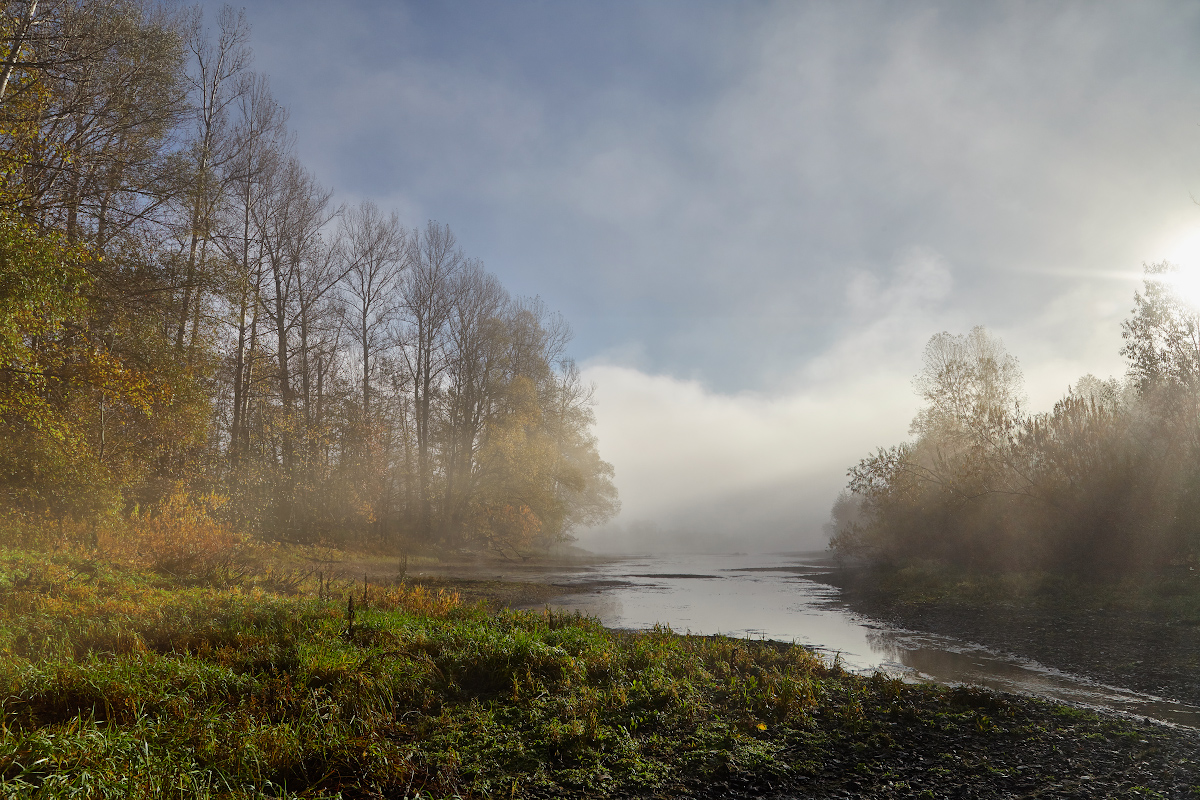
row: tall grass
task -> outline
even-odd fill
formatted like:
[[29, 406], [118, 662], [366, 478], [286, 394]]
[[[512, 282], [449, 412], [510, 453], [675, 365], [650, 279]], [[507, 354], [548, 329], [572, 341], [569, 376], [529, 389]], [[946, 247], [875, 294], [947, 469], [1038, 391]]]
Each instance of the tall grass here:
[[[664, 629], [645, 635], [610, 634], [589, 618], [486, 610], [461, 604], [453, 594], [417, 586], [359, 591], [332, 600], [274, 595], [253, 589], [188, 587], [161, 575], [70, 557], [3, 549], [0, 553], [0, 686], [4, 740], [0, 750], [0, 787], [10, 794], [52, 797], [81, 791], [88, 796], [241, 795], [275, 791], [315, 796], [352, 787], [442, 795], [512, 793], [561, 783], [597, 789], [630, 781], [657, 784], [679, 771], [663, 767], [664, 756], [696, 736], [727, 754], [726, 764], [758, 764], [774, 751], [756, 737], [766, 723], [801, 719], [817, 702], [828, 668], [804, 649], [770, 650], [732, 641], [677, 637]], [[354, 597], [353, 625], [346, 612]]]
[[270, 593], [252, 585], [208, 587], [157, 572], [72, 556], [0, 548], [0, 797], [492, 797], [672, 794], [720, 780], [760, 781], [803, 774], [818, 775], [838, 748], [895, 748], [898, 721], [969, 738], [994, 736], [990, 720], [1019, 717], [1020, 709], [990, 696], [851, 677], [802, 648], [728, 639], [680, 636], [663, 627], [644, 633], [611, 632], [579, 615], [484, 610], [449, 593], [413, 586], [385, 588], [344, 585], [331, 599]]

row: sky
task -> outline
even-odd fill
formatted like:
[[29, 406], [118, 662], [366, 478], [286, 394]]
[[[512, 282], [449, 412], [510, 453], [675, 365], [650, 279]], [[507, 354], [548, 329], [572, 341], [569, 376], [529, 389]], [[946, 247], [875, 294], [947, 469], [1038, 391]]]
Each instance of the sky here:
[[717, 550], [801, 549], [825, 546], [822, 525], [851, 465], [872, 450], [903, 441], [920, 403], [911, 385], [930, 335], [985, 325], [1021, 361], [1030, 410], [1047, 410], [1081, 375], [1121, 376], [1120, 333], [1144, 264], [1169, 259], [1200, 270], [1200, 6], [1190, 2], [891, 3], [875, 2], [408, 2], [246, 1], [256, 68], [288, 108], [301, 160], [346, 203], [371, 198], [413, 226], [431, 218], [451, 225], [468, 255], [481, 259], [515, 295], [538, 295], [575, 328], [572, 352], [595, 387], [600, 454], [614, 465], [624, 510], [614, 526], [579, 537], [594, 550], [650, 543]]

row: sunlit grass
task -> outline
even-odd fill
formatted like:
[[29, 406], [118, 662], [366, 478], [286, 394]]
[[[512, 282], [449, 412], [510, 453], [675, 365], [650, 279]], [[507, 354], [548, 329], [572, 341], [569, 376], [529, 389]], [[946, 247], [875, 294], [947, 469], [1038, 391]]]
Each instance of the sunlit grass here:
[[674, 793], [716, 781], [758, 782], [824, 774], [834, 754], [851, 749], [865, 765], [876, 754], [896, 751], [911, 730], [983, 741], [1046, 725], [1009, 701], [976, 692], [849, 676], [801, 647], [675, 634], [666, 628], [633, 634], [607, 631], [594, 620], [572, 615], [489, 610], [461, 603], [453, 593], [421, 587], [335, 587], [334, 599], [275, 594], [248, 584], [223, 588], [205, 587], [73, 556], [2, 549], [0, 561], [0, 797], [156, 797], [347, 796], [496, 797]]
[[354, 592], [358, 607], [351, 628], [345, 601], [272, 595], [258, 590], [177, 587], [160, 577], [70, 558], [0, 550], [0, 679], [5, 737], [0, 762], [4, 790], [52, 796], [69, 785], [90, 795], [237, 794], [278, 789], [311, 794], [346, 786], [415, 787], [434, 793], [511, 791], [566, 780], [585, 787], [664, 780], [680, 770], [666, 768], [660, 759], [695, 737], [718, 743], [730, 764], [759, 765], [774, 749], [753, 737], [765, 720], [802, 719], [821, 695], [820, 680], [831, 672], [802, 648], [774, 651], [727, 640], [686, 639], [662, 630], [643, 636], [611, 635], [594, 621], [574, 616], [507, 612], [492, 615], [447, 593], [416, 586]]

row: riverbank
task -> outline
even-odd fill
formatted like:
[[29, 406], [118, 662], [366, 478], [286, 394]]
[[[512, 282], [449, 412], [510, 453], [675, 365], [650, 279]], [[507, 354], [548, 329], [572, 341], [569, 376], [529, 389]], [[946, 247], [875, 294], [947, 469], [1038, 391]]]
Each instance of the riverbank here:
[[[624, 582], [610, 580], [581, 578], [575, 573], [614, 560], [574, 548], [564, 548], [564, 552], [516, 560], [481, 554], [447, 554], [399, 559], [344, 551], [299, 551], [276, 563], [280, 568], [305, 571], [309, 577], [303, 587], [311, 584], [315, 570], [337, 583], [367, 582], [375, 585], [392, 586], [406, 583], [454, 593], [466, 604], [483, 603], [489, 610], [512, 609], [541, 609], [555, 599], [570, 595], [603, 590]], [[572, 575], [571, 580], [555, 580], [552, 576], [559, 573]]]
[[1148, 580], [1099, 583], [1044, 574], [1008, 575], [975, 575], [924, 565], [898, 569], [860, 567], [835, 570], [820, 579], [841, 588], [844, 602], [853, 610], [900, 628], [935, 633], [967, 640], [1074, 674], [1195, 705], [1200, 704], [1200, 578], [1186, 570]]
[[0, 743], [0, 792], [18, 796], [124, 796], [450, 797], [913, 797], [926, 796], [1185, 797], [1200, 784], [1200, 733], [1109, 718], [1024, 698], [849, 675], [801, 647], [658, 631], [616, 633], [580, 616], [489, 609], [428, 585], [326, 584], [320, 597], [272, 590], [252, 576], [238, 585], [211, 586], [70, 556], [0, 550], [0, 671], [4, 736]]

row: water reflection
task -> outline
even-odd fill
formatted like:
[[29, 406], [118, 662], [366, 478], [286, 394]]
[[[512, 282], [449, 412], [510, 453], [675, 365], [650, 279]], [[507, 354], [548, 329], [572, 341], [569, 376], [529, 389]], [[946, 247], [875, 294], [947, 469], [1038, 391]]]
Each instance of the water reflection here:
[[814, 579], [829, 567], [823, 555], [739, 556], [669, 556], [622, 560], [576, 569], [549, 571], [534, 577], [558, 583], [601, 587], [594, 590], [564, 596], [552, 602], [553, 607], [593, 615], [608, 627], [642, 629], [665, 623], [680, 633], [711, 634], [790, 641], [811, 646], [850, 669], [864, 673], [878, 671], [912, 680], [972, 684], [1200, 728], [1200, 708], [1097, 683], [948, 637], [893, 629], [853, 613], [838, 601], [838, 590]]
[[949, 684], [973, 684], [1001, 691], [1025, 694], [1193, 727], [1200, 728], [1200, 708], [1087, 680], [1036, 663], [998, 654], [980, 646], [929, 634], [880, 629], [868, 636], [871, 647], [886, 659], [886, 672]]

